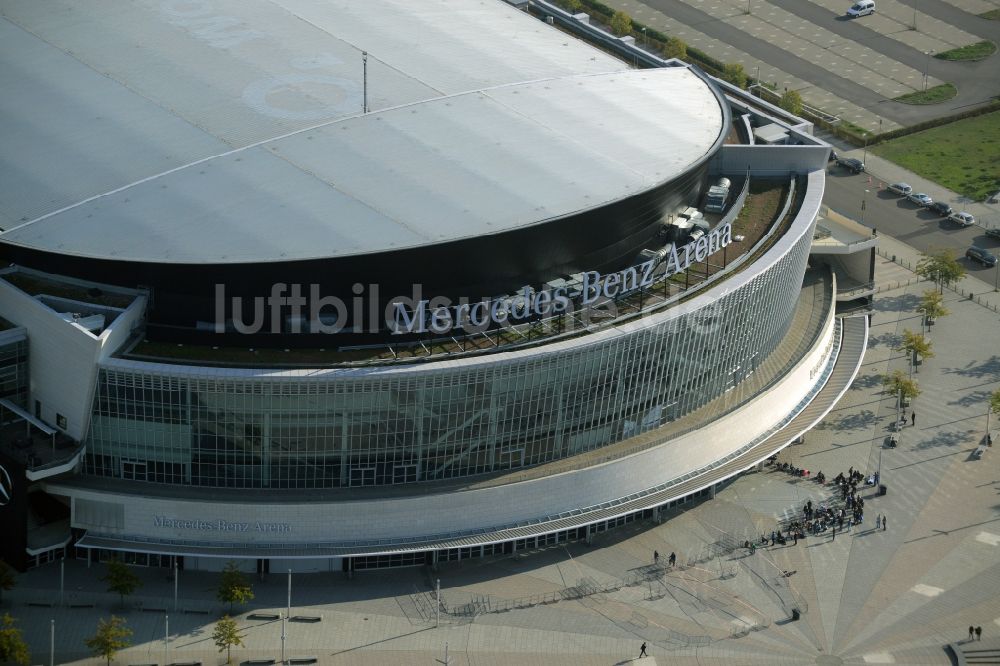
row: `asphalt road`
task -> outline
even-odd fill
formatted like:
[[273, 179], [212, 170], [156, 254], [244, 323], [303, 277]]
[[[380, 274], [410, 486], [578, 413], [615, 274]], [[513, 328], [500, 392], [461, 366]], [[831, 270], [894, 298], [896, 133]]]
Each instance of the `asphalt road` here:
[[[869, 186], [867, 173], [855, 175], [831, 164], [828, 173], [824, 203], [834, 210], [900, 240], [922, 252], [935, 249], [949, 248], [954, 250], [969, 274], [989, 284], [996, 284], [1000, 276], [1000, 267], [987, 268], [964, 257], [965, 250], [973, 244], [987, 249], [1000, 256], [1000, 241], [986, 237], [983, 228], [976, 226], [963, 228], [909, 202], [905, 199], [885, 190], [879, 191], [877, 178]], [[866, 203], [862, 212], [862, 201]]]

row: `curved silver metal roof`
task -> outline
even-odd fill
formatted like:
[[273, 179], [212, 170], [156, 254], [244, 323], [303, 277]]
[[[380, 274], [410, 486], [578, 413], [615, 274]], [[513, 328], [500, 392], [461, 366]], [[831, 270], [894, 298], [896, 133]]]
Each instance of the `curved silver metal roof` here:
[[[498, 233], [570, 214], [628, 196], [674, 177], [705, 157], [725, 128], [719, 100], [705, 82], [685, 68], [636, 70], [498, 1], [356, 0], [161, 1], [126, 5], [10, 0], [3, 3], [0, 24], [0, 121], [8, 138], [0, 144], [0, 240], [25, 247], [97, 258], [174, 263], [260, 262], [357, 255]], [[368, 114], [363, 113], [362, 49], [368, 52]]]

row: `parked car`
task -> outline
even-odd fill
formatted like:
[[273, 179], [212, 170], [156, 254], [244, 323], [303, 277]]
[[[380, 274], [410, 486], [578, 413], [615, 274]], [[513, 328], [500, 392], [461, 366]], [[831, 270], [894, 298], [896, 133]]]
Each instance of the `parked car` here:
[[836, 161], [838, 165], [842, 166], [855, 173], [860, 173], [865, 171], [865, 166], [862, 161], [854, 158], [844, 158], [838, 157]]
[[944, 202], [934, 202], [929, 208], [930, 211], [943, 217], [951, 215], [953, 211], [952, 207], [948, 204]]
[[847, 17], [855, 18], [875, 13], [875, 5], [874, 0], [859, 0], [846, 11]]
[[992, 238], [1000, 240], [1000, 227], [997, 227], [986, 230], [985, 234], [988, 238]]
[[1000, 203], [1000, 192], [997, 192], [990, 196], [986, 199], [986, 203]]
[[997, 265], [997, 257], [985, 249], [976, 246], [972, 246], [966, 251], [965, 256], [971, 260], [979, 263], [987, 267], [992, 267]]
[[967, 212], [956, 212], [948, 216], [949, 220], [963, 226], [971, 226], [975, 224], [975, 217]]
[[905, 183], [895, 183], [890, 185], [889, 185], [887, 189], [892, 192], [901, 196], [906, 196], [912, 193], [912, 187]]
[[924, 193], [912, 193], [906, 197], [909, 201], [923, 207], [930, 207], [934, 203], [932, 198], [928, 195]]

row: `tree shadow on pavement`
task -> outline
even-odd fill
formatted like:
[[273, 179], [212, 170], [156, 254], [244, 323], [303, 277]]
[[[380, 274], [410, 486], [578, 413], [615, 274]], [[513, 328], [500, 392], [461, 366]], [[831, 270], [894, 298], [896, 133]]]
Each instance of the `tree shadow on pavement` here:
[[838, 431], [851, 430], [868, 429], [874, 426], [886, 417], [882, 416], [877, 416], [873, 410], [864, 410], [859, 413], [851, 414], [832, 419], [829, 416], [814, 428], [820, 430], [834, 430]]
[[971, 440], [971, 435], [963, 431], [940, 432], [932, 438], [917, 443], [909, 450], [925, 450], [933, 448], [967, 445]]
[[888, 297], [880, 297], [875, 301], [874, 310], [884, 312], [888, 311], [905, 312], [913, 311], [921, 303], [921, 298], [914, 294], [901, 294], [903, 295]]
[[989, 399], [990, 391], [978, 390], [967, 394], [946, 404], [964, 407], [970, 407], [976, 405], [986, 405]]
[[870, 375], [858, 376], [851, 385], [851, 390], [863, 390], [872, 389], [882, 385], [882, 380], [883, 378], [881, 374], [872, 374]]
[[950, 368], [943, 370], [947, 373], [956, 374], [969, 377], [982, 378], [996, 378], [1000, 377], [1000, 357], [994, 355], [988, 360], [978, 364], [974, 361], [963, 368]]

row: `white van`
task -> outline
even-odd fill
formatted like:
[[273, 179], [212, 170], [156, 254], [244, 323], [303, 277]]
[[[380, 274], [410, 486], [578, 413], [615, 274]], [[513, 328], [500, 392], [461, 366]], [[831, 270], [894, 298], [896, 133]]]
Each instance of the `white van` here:
[[848, 17], [855, 18], [875, 13], [875, 4], [874, 0], [858, 0], [853, 6], [848, 9], [846, 13]]

